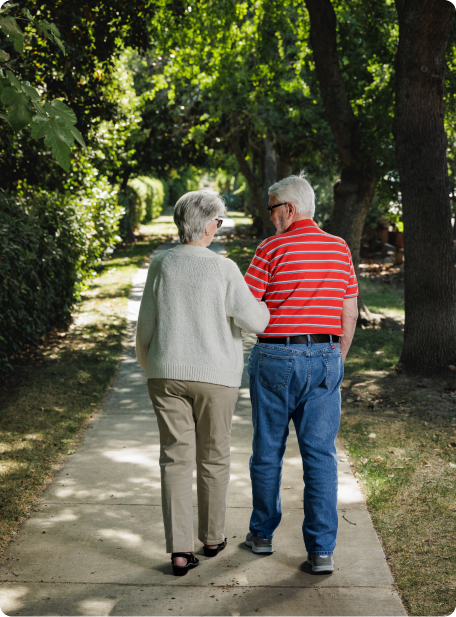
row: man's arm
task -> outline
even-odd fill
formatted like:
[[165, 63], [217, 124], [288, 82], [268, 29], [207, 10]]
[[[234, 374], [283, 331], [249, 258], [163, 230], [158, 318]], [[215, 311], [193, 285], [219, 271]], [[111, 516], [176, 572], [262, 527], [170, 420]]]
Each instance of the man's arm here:
[[357, 297], [352, 297], [344, 300], [343, 303], [343, 307], [341, 317], [341, 325], [344, 335], [341, 339], [341, 343], [340, 343], [342, 355], [344, 362], [350, 347], [354, 334], [358, 317]]
[[270, 264], [266, 254], [265, 255], [259, 246], [256, 250], [254, 257], [246, 273], [244, 278], [252, 294], [258, 300], [262, 300], [265, 292], [270, 281]]

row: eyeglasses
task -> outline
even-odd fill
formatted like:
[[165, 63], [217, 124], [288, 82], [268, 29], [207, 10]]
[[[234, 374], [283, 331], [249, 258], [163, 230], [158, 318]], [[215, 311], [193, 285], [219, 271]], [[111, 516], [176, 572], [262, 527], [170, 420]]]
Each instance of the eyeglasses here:
[[289, 202], [285, 202], [271, 206], [268, 206], [267, 209], [269, 213], [270, 216], [272, 216], [272, 213], [273, 209], [283, 205], [285, 205]]
[[223, 219], [216, 218], [211, 220], [216, 221], [216, 224], [218, 230], [222, 225], [223, 223]]

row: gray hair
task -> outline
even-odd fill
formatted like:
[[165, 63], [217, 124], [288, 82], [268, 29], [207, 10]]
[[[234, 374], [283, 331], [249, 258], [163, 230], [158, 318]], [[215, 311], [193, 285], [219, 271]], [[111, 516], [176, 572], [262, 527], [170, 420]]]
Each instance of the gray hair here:
[[268, 190], [268, 194], [276, 198], [280, 202], [291, 202], [296, 208], [297, 213], [308, 218], [313, 219], [315, 212], [315, 195], [312, 186], [305, 177], [305, 173], [302, 170], [298, 176], [293, 175], [283, 179], [271, 186]]
[[190, 242], [198, 242], [203, 236], [206, 225], [213, 219], [225, 212], [225, 202], [216, 194], [207, 190], [187, 192], [176, 203], [174, 209], [174, 221], [178, 229], [179, 240], [181, 244], [186, 244]]

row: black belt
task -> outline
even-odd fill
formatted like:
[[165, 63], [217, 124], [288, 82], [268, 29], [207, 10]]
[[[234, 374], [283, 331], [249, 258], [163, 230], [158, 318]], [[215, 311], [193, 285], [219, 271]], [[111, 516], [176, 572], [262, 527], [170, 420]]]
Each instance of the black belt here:
[[[325, 343], [331, 341], [329, 334], [312, 334], [308, 335], [302, 335], [292, 336], [288, 337], [290, 344], [308, 344], [308, 336], [310, 336], [310, 343]], [[259, 337], [259, 341], [263, 343], [278, 344], [287, 344], [287, 337]], [[339, 343], [340, 339], [339, 335], [332, 335], [332, 343]]]

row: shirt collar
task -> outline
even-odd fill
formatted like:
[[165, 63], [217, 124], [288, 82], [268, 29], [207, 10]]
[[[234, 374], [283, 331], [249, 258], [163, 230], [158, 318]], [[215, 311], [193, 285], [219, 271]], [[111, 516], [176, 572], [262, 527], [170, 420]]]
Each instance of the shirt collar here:
[[318, 225], [311, 219], [305, 219], [303, 220], [299, 220], [291, 224], [290, 227], [283, 233], [287, 233], [295, 230], [304, 228], [305, 227], [313, 227], [319, 229]]

